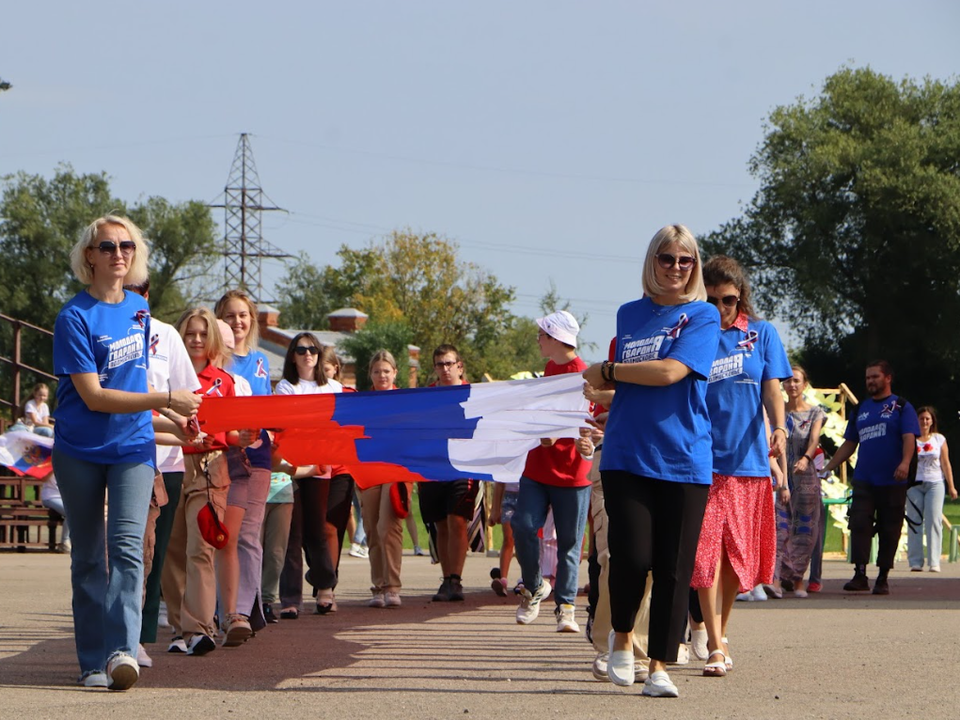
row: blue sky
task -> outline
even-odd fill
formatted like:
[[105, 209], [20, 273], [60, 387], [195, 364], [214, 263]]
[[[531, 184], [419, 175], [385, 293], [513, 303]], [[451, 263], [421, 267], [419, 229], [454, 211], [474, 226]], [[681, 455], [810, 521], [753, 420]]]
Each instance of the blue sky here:
[[[219, 202], [240, 133], [249, 131], [263, 188], [275, 203], [291, 212], [265, 215], [264, 236], [289, 253], [305, 251], [319, 264], [333, 263], [340, 245], [361, 246], [397, 227], [437, 232], [459, 243], [463, 257], [517, 289], [516, 313], [532, 316], [552, 280], [575, 311], [590, 316], [582, 336], [604, 348], [614, 332], [616, 307], [639, 296], [639, 261], [651, 236], [663, 225], [680, 221], [702, 235], [738, 214], [757, 189], [746, 164], [764, 135], [764, 121], [774, 107], [817, 94], [824, 79], [843, 65], [869, 66], [888, 75], [951, 79], [960, 67], [960, 5], [946, 0], [782, 3], [504, 2], [192, 2], [136, 3], [95, 0], [74, 4], [16, 3], [5, 9], [0, 74], [15, 87], [0, 96], [0, 174], [17, 171], [50, 175], [61, 161], [82, 172], [107, 171], [115, 193], [129, 202], [149, 195]], [[277, 280], [283, 269], [266, 267], [264, 276]]]

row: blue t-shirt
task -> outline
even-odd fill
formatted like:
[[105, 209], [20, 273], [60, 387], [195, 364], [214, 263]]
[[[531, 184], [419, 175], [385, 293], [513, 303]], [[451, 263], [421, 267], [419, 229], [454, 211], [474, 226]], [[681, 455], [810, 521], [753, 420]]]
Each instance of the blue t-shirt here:
[[707, 377], [716, 354], [719, 331], [719, 312], [711, 304], [697, 301], [674, 306], [658, 306], [649, 297], [623, 305], [618, 311], [615, 362], [630, 363], [668, 359], [677, 360], [693, 371], [678, 382], [664, 387], [647, 386], [623, 382], [618, 383], [604, 437], [601, 470], [618, 470], [662, 480], [709, 485], [711, 481], [712, 458], [710, 421], [706, 403]]
[[736, 323], [720, 333], [719, 347], [708, 378], [707, 402], [712, 425], [713, 451], [713, 471], [718, 474], [746, 477], [770, 477], [769, 446], [764, 420], [762, 401], [762, 382], [773, 379], [781, 380], [792, 376], [792, 370], [778, 333], [772, 325], [762, 320], [752, 320], [741, 314]]
[[101, 464], [144, 463], [155, 467], [154, 433], [150, 411], [118, 414], [91, 411], [80, 396], [70, 378], [71, 374], [96, 373], [103, 388], [133, 392], [147, 392], [147, 341], [150, 336], [150, 316], [146, 301], [139, 295], [127, 291], [119, 304], [102, 303], [83, 290], [63, 306], [55, 321], [53, 348], [54, 371], [58, 378], [55, 441], [56, 449], [74, 458]]
[[[233, 355], [229, 372], [242, 376], [249, 382], [254, 395], [272, 395], [268, 360], [262, 352], [255, 350], [250, 350], [246, 356]], [[271, 450], [271, 443], [265, 430], [261, 430], [260, 438], [262, 442], [258, 448], [246, 448], [245, 451], [252, 466], [262, 468], [272, 469]]]
[[910, 403], [892, 395], [880, 400], [866, 399], [860, 404], [855, 417], [849, 419], [843, 438], [860, 444], [854, 474], [854, 480], [876, 485], [893, 485], [897, 483], [893, 476], [896, 469], [903, 459], [903, 434], [912, 434], [919, 436], [920, 430], [916, 412]]

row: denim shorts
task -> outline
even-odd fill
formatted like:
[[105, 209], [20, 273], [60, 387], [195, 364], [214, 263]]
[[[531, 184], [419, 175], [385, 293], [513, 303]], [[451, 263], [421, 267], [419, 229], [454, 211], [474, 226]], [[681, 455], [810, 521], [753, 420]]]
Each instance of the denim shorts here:
[[519, 495], [519, 492], [505, 491], [502, 497], [501, 504], [501, 524], [509, 524], [515, 512]]

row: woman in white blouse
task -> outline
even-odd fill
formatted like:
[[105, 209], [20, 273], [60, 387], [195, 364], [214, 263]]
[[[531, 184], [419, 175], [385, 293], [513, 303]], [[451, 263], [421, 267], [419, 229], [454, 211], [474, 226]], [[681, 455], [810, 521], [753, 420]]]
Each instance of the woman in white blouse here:
[[921, 433], [916, 439], [918, 455], [917, 484], [909, 488], [907, 494], [906, 517], [908, 524], [908, 560], [911, 571], [918, 572], [923, 570], [924, 559], [923, 540], [925, 535], [927, 542], [928, 567], [931, 572], [940, 572], [940, 560], [942, 545], [942, 515], [945, 493], [955, 500], [958, 496], [953, 478], [946, 438], [938, 433], [936, 410], [930, 406], [922, 406], [917, 412]]

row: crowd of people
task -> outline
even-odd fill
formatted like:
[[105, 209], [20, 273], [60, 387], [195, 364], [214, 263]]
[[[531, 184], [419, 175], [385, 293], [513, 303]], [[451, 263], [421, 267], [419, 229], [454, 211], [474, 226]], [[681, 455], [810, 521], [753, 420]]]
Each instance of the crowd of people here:
[[[479, 480], [385, 484], [359, 490], [345, 465], [293, 466], [284, 459], [274, 431], [256, 427], [207, 435], [195, 420], [204, 397], [345, 393], [340, 358], [308, 331], [296, 334], [286, 352], [280, 381], [272, 388], [268, 359], [258, 348], [257, 305], [239, 289], [225, 293], [213, 309], [189, 308], [173, 327], [150, 317], [146, 245], [139, 229], [125, 217], [105, 216], [88, 225], [71, 254], [72, 269], [85, 288], [65, 305], [55, 323], [56, 423], [49, 415], [46, 386], [36, 387], [25, 416], [35, 429], [54, 432], [53, 464], [70, 530], [75, 638], [82, 686], [127, 690], [152, 661], [144, 646], [156, 643], [161, 597], [173, 632], [167, 651], [194, 656], [243, 645], [269, 624], [300, 617], [308, 589], [319, 615], [339, 612], [335, 593], [345, 536], [352, 555], [370, 557], [370, 608], [401, 608], [403, 529], [416, 495], [443, 576], [434, 602], [462, 602], [469, 525], [484, 502]], [[734, 259], [720, 255], [704, 263], [694, 236], [681, 224], [663, 227], [650, 241], [642, 269], [643, 296], [620, 307], [607, 361], [589, 366], [577, 355], [579, 324], [563, 310], [536, 320], [546, 376], [581, 373], [592, 410], [578, 438], [544, 438], [528, 455], [521, 477], [494, 489], [490, 523], [504, 526], [500, 565], [491, 571], [492, 588], [499, 597], [510, 594], [510, 560], [518, 558], [516, 623], [528, 626], [552, 594], [557, 632], [579, 634], [576, 601], [585, 533], [589, 538], [587, 634], [595, 650], [592, 675], [625, 687], [642, 681], [644, 696], [678, 697], [667, 667], [696, 657], [708, 677], [723, 677], [734, 669], [728, 631], [737, 596], [759, 588], [774, 597], [819, 590], [819, 577], [804, 585], [823, 522], [816, 458], [824, 415], [806, 400], [807, 372], [789, 361], [775, 328], [755, 315], [748, 276]], [[867, 398], [850, 420], [843, 444], [822, 470], [828, 474], [859, 449], [853, 484], [850, 526], [854, 578], [843, 587], [850, 592], [870, 590], [866, 569], [874, 527], [881, 538], [873, 593], [885, 594], [908, 501], [911, 570], [922, 570], [925, 532], [930, 571], [939, 571], [940, 514], [945, 494], [956, 497], [946, 440], [938, 433], [934, 408], [915, 409], [890, 391], [894, 372], [884, 360], [866, 366]], [[458, 348], [444, 343], [432, 355], [437, 387], [468, 383]], [[396, 390], [397, 361], [381, 349], [367, 367], [374, 392]]]

